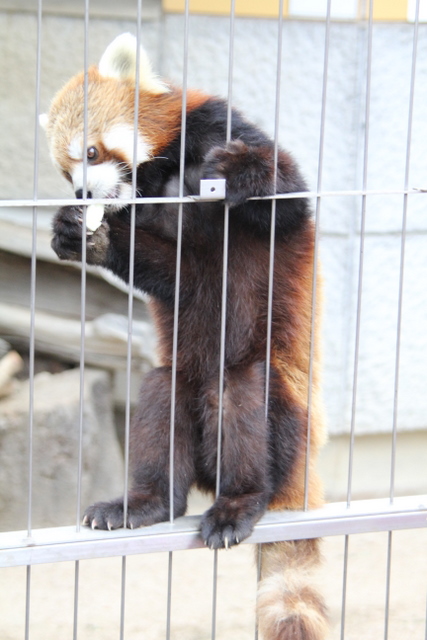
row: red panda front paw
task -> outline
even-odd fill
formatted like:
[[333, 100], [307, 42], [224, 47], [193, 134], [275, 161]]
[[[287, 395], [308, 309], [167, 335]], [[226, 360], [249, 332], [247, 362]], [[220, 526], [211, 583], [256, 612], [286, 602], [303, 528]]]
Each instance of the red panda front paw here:
[[218, 497], [212, 507], [203, 515], [200, 528], [202, 537], [209, 548], [213, 549], [228, 548], [239, 543], [250, 535], [255, 524], [265, 511], [266, 506], [265, 501], [261, 499], [259, 494], [247, 494], [234, 497], [228, 497], [222, 496]]
[[[51, 244], [52, 248], [61, 260], [82, 261], [83, 212], [81, 207], [75, 206], [68, 206], [60, 209], [55, 215], [53, 221], [53, 236]], [[106, 257], [109, 244], [109, 225], [104, 221], [101, 225], [94, 233], [90, 232], [86, 233], [86, 260], [88, 264], [100, 265], [104, 264]]]
[[68, 207], [63, 207], [55, 214], [52, 225], [53, 235], [51, 244], [52, 248], [61, 260], [67, 260], [80, 261], [82, 253], [82, 211], [81, 207], [70, 206]]
[[274, 170], [273, 155], [273, 149], [267, 146], [248, 146], [241, 140], [230, 141], [225, 147], [215, 147], [210, 150], [205, 159], [203, 167], [203, 177], [209, 179], [226, 178], [226, 201], [232, 206], [242, 205], [249, 197], [271, 195], [273, 191]]

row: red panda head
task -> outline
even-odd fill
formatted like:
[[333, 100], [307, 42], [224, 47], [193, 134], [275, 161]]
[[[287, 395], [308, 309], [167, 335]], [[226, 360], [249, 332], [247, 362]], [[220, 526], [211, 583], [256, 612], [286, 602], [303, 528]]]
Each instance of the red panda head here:
[[[135, 96], [137, 61], [136, 38], [130, 34], [123, 34], [112, 42], [103, 55], [98, 67], [90, 67], [88, 71], [87, 118], [86, 146], [84, 143], [84, 113], [85, 109], [84, 90], [85, 82], [83, 73], [72, 78], [54, 98], [48, 113], [40, 117], [40, 121], [46, 132], [53, 162], [71, 183], [77, 196], [82, 197], [84, 182], [84, 154], [87, 158], [86, 184], [88, 197], [97, 198], [130, 198], [132, 193], [131, 179], [132, 167], [150, 160], [164, 143], [149, 119], [144, 127], [144, 112], [154, 114], [158, 112], [159, 102], [170, 101], [169, 88], [153, 74], [149, 61], [143, 48], [139, 52], [139, 129], [134, 131]], [[111, 208], [121, 208], [121, 204], [112, 204]], [[137, 137], [135, 155], [135, 132]]]

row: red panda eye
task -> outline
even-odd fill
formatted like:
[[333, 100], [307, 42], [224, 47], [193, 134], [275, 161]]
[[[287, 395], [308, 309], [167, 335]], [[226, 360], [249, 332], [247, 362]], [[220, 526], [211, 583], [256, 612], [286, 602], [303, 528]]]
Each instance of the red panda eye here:
[[87, 151], [87, 157], [89, 161], [94, 161], [98, 158], [99, 154], [97, 149], [95, 148], [97, 147], [91, 146], [93, 147], [89, 147]]

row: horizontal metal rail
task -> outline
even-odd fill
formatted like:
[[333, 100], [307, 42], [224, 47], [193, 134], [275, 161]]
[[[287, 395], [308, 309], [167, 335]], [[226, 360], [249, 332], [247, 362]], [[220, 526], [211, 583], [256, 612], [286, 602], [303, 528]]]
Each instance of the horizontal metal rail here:
[[[199, 534], [200, 516], [187, 516], [176, 519], [173, 523], [167, 522], [136, 530], [94, 531], [83, 526], [78, 533], [74, 527], [61, 527], [33, 530], [30, 539], [25, 531], [0, 533], [0, 567], [19, 566], [106, 557], [119, 556], [200, 548], [204, 546]], [[391, 505], [389, 498], [353, 501], [349, 507], [344, 503], [333, 503], [316, 510], [301, 512], [284, 511], [267, 513], [257, 524], [252, 534], [244, 543], [262, 543], [327, 536], [422, 528], [427, 526], [427, 495], [396, 498]]]
[[[0, 208], [50, 207], [71, 206], [79, 206], [97, 204], [108, 205], [119, 202], [124, 206], [132, 204], [182, 204], [198, 202], [219, 200], [223, 198], [212, 196], [189, 195], [181, 197], [139, 197], [116, 200], [108, 198], [86, 199], [77, 199], [71, 196], [67, 198], [11, 199], [0, 199]], [[248, 200], [280, 200], [300, 198], [314, 199], [319, 198], [347, 196], [351, 197], [358, 196], [422, 195], [427, 193], [427, 188], [415, 187], [406, 189], [373, 190], [365, 189], [325, 191], [310, 191], [283, 193], [260, 197], [252, 197]]]

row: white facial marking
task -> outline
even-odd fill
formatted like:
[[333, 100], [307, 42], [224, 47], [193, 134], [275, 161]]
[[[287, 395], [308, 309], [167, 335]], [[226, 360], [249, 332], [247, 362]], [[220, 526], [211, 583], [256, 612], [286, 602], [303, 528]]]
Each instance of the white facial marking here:
[[[126, 125], [116, 125], [109, 130], [103, 137], [103, 142], [106, 148], [111, 151], [115, 150], [119, 151], [124, 155], [129, 166], [133, 166], [134, 148], [134, 131], [133, 127]], [[138, 132], [137, 137], [136, 164], [138, 165], [149, 160], [151, 156], [150, 146]]]
[[74, 160], [82, 160], [83, 156], [82, 151], [82, 141], [79, 137], [75, 137], [70, 143], [68, 147], [68, 153], [70, 158]]
[[[87, 191], [91, 193], [91, 198], [110, 198], [121, 197], [122, 186], [120, 174], [117, 165], [113, 162], [107, 162], [96, 165], [87, 165], [86, 183]], [[83, 169], [83, 163], [79, 163], [74, 168], [72, 172], [72, 179], [75, 192], [76, 191], [83, 188], [84, 178]]]

